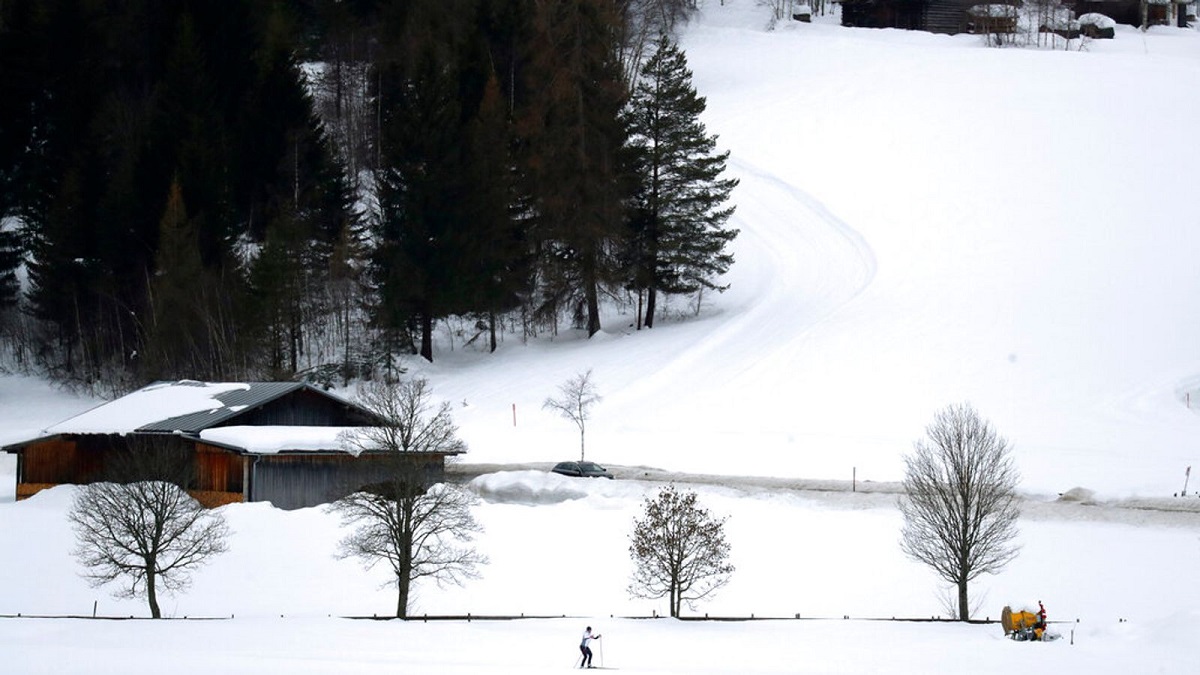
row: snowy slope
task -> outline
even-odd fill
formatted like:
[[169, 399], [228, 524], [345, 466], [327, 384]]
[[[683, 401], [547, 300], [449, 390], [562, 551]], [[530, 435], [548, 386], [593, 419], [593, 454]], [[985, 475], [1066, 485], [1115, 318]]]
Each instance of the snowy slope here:
[[708, 299], [699, 319], [677, 302], [686, 320], [633, 333], [630, 317], [608, 317], [605, 333], [584, 344], [563, 335], [553, 344], [522, 345], [510, 337], [500, 358], [455, 351], [424, 370], [447, 399], [468, 403], [460, 417], [477, 461], [563, 458], [574, 447], [570, 426], [539, 410], [555, 383], [591, 366], [605, 396], [588, 430], [594, 459], [686, 470], [848, 478], [853, 470], [883, 481], [899, 477], [899, 459], [939, 407], [969, 400], [1013, 442], [1027, 490], [1055, 493], [1080, 485], [1112, 494], [1168, 494], [1180, 488], [1184, 466], [1200, 461], [1200, 420], [1184, 405], [1184, 392], [1200, 379], [1200, 312], [1191, 310], [1200, 288], [1200, 236], [1193, 196], [1200, 160], [1192, 138], [1200, 55], [1196, 31], [1164, 28], [1089, 43], [1087, 52], [987, 49], [975, 37], [845, 29], [827, 22], [764, 31], [760, 8], [748, 1], [709, 6], [683, 39], [699, 90], [708, 97], [707, 125], [733, 153], [729, 172], [741, 179], [733, 225], [741, 230], [727, 294]]
[[[169, 616], [236, 616], [232, 621], [155, 623], [0, 619], [0, 670], [19, 672], [251, 672], [542, 673], [566, 669], [585, 622], [605, 632], [605, 663], [630, 673], [1044, 672], [1187, 672], [1193, 668], [1200, 590], [1191, 582], [1200, 545], [1198, 512], [1056, 503], [1053, 495], [1078, 485], [1114, 496], [1166, 497], [1182, 488], [1184, 466], [1200, 464], [1196, 417], [1183, 401], [1200, 382], [1197, 348], [1200, 235], [1193, 196], [1199, 165], [1191, 117], [1200, 105], [1200, 32], [1176, 29], [1126, 30], [1081, 52], [985, 49], [974, 37], [844, 29], [827, 20], [769, 30], [757, 0], [709, 1], [683, 39], [699, 90], [710, 100], [706, 122], [732, 156], [739, 236], [727, 294], [707, 298], [698, 317], [681, 301], [654, 331], [632, 331], [630, 316], [606, 316], [605, 332], [588, 341], [572, 333], [526, 343], [509, 336], [497, 356], [447, 345], [434, 365], [412, 364], [453, 407], [474, 464], [567, 460], [578, 452], [575, 427], [540, 408], [562, 380], [591, 367], [604, 397], [587, 429], [588, 459], [619, 465], [716, 474], [700, 498], [727, 521], [736, 572], [729, 586], [696, 612], [830, 619], [757, 623], [697, 623], [614, 619], [663, 611], [665, 604], [628, 598], [627, 529], [655, 483], [636, 480], [576, 481], [524, 470], [479, 477], [480, 548], [491, 560], [480, 579], [459, 587], [419, 586], [414, 612], [565, 614], [565, 619], [499, 623], [388, 623], [339, 620], [338, 615], [387, 614], [395, 604], [384, 572], [332, 557], [342, 530], [320, 508], [285, 512], [260, 503], [222, 508], [235, 533], [228, 552], [198, 574], [189, 592], [163, 602]], [[1028, 498], [1020, 525], [1022, 554], [1005, 572], [972, 586], [980, 616], [995, 616], [1004, 604], [1045, 601], [1059, 630], [1078, 639], [1041, 645], [1008, 643], [994, 626], [878, 623], [857, 618], [942, 615], [937, 579], [900, 553], [895, 494], [766, 490], [719, 477], [753, 474], [790, 478], [895, 481], [905, 453], [939, 407], [968, 399], [1012, 441]], [[65, 518], [73, 490], [64, 486], [12, 504], [10, 487], [0, 493], [0, 614], [88, 614], [146, 616], [144, 605], [89, 588], [76, 574]], [[19, 440], [96, 404], [23, 378], [0, 378], [0, 443]], [[0, 482], [11, 484], [12, 458], [0, 458]]]

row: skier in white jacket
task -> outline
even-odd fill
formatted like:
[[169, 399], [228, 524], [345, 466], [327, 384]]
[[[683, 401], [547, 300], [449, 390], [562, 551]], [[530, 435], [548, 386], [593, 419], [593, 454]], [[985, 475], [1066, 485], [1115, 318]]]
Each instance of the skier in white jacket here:
[[582, 638], [580, 645], [580, 649], [582, 654], [582, 659], [580, 663], [580, 668], [592, 668], [592, 663], [591, 665], [593, 654], [589, 646], [589, 642], [593, 639], [600, 639], [601, 635], [597, 633], [593, 635], [591, 626], [587, 626]]

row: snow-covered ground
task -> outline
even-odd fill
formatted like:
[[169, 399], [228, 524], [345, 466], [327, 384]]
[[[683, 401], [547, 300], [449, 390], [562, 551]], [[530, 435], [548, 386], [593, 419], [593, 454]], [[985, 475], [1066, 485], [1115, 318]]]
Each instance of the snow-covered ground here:
[[[510, 336], [496, 356], [459, 348], [412, 368], [452, 403], [473, 463], [511, 465], [571, 459], [578, 451], [576, 429], [540, 406], [562, 381], [590, 367], [604, 397], [587, 427], [588, 459], [620, 466], [620, 481], [581, 481], [526, 470], [489, 472], [471, 483], [481, 495], [483, 577], [460, 588], [419, 587], [415, 613], [565, 615], [517, 622], [371, 622], [336, 617], [390, 613], [395, 603], [383, 572], [333, 558], [339, 523], [319, 508], [285, 512], [260, 503], [222, 508], [235, 533], [228, 552], [196, 575], [191, 590], [162, 604], [168, 616], [236, 617], [228, 621], [175, 622], [0, 619], [0, 669], [9, 672], [293, 672], [540, 673], [568, 668], [584, 624], [601, 630], [605, 665], [633, 673], [1045, 672], [1143, 673], [1196, 671], [1195, 636], [1200, 634], [1200, 514], [1179, 498], [1186, 466], [1200, 464], [1200, 419], [1186, 404], [1200, 389], [1200, 224], [1196, 209], [1196, 112], [1200, 105], [1200, 32], [1119, 27], [1116, 40], [1090, 42], [1084, 52], [984, 48], [976, 37], [841, 28], [828, 19], [771, 30], [756, 0], [709, 1], [682, 39], [698, 86], [710, 103], [706, 123], [732, 153], [738, 237], [728, 293], [706, 298], [699, 317], [682, 301], [654, 331], [632, 331], [632, 317], [610, 316], [592, 341], [570, 334], [524, 345]], [[934, 575], [901, 555], [896, 495], [884, 488], [901, 477], [902, 458], [938, 408], [968, 400], [1012, 442], [1027, 499], [1016, 562], [973, 586], [978, 618], [995, 617], [1005, 604], [1044, 602], [1066, 639], [1048, 644], [1009, 643], [996, 625], [872, 622], [861, 619], [944, 615]], [[627, 533], [642, 499], [658, 486], [644, 473], [712, 473], [712, 484], [694, 484], [706, 506], [725, 516], [737, 573], [697, 614], [814, 618], [745, 623], [620, 619], [665, 611], [665, 603], [628, 598]], [[146, 616], [143, 602], [114, 599], [78, 578], [65, 514], [72, 488], [58, 488], [16, 504], [8, 486], [0, 492], [0, 614]], [[94, 404], [25, 378], [0, 378], [0, 444], [21, 440]], [[836, 491], [772, 489], [720, 475], [819, 480]], [[1057, 495], [1077, 486], [1096, 491], [1096, 505], [1057, 502]], [[0, 458], [0, 485], [12, 486], [12, 458]], [[851, 475], [877, 489], [850, 493]]]

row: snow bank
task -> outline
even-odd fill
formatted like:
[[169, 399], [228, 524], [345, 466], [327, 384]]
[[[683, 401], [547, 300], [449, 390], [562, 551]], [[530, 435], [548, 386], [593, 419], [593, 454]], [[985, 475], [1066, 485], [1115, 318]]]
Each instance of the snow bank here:
[[488, 502], [533, 505], [547, 505], [595, 497], [616, 498], [641, 493], [644, 489], [641, 485], [634, 486], [603, 478], [584, 478], [568, 477], [546, 471], [527, 470], [523, 471], [504, 471], [478, 476], [469, 483], [469, 488]]
[[1115, 20], [1105, 15], [1098, 13], [1086, 13], [1078, 17], [1079, 24], [1084, 25], [1093, 25], [1102, 29], [1115, 29], [1117, 24]]
[[348, 427], [272, 426], [266, 427], [244, 426], [229, 426], [202, 430], [199, 437], [203, 440], [243, 448], [253, 453], [262, 454], [272, 454], [284, 451], [332, 451], [353, 453], [353, 449], [344, 443], [345, 435], [358, 432], [360, 427]]

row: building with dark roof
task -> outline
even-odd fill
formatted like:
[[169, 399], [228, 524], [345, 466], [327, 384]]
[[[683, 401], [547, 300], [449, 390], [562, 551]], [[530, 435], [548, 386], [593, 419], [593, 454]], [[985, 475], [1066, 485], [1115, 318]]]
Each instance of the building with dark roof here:
[[[872, 28], [896, 28], [950, 34], [970, 32], [987, 32], [989, 27], [973, 22], [970, 11], [973, 7], [991, 4], [984, 0], [839, 0], [841, 5], [841, 23], [845, 26]], [[1117, 22], [1136, 26], [1142, 23], [1142, 3], [1138, 0], [1063, 0], [1060, 6], [1080, 16], [1086, 13], [1102, 13]], [[1196, 0], [1147, 0], [1145, 21], [1150, 25], [1171, 25], [1186, 27], [1188, 18], [1192, 13], [1186, 8], [1194, 6]], [[1017, 0], [995, 0], [999, 3], [1016, 6], [1020, 4]]]
[[[327, 503], [383, 479], [395, 465], [396, 451], [361, 449], [361, 443], [348, 443], [347, 437], [382, 423], [374, 413], [356, 404], [302, 382], [209, 383], [186, 381], [158, 382], [49, 427], [36, 438], [0, 448], [17, 456], [16, 497], [21, 500], [52, 486], [120, 479], [113, 474], [122, 457], [182, 456], [191, 466], [183, 487], [209, 508], [233, 502], [270, 502], [278, 508], [293, 509]], [[420, 466], [430, 483], [442, 479], [446, 453], [415, 453], [402, 459]]]

